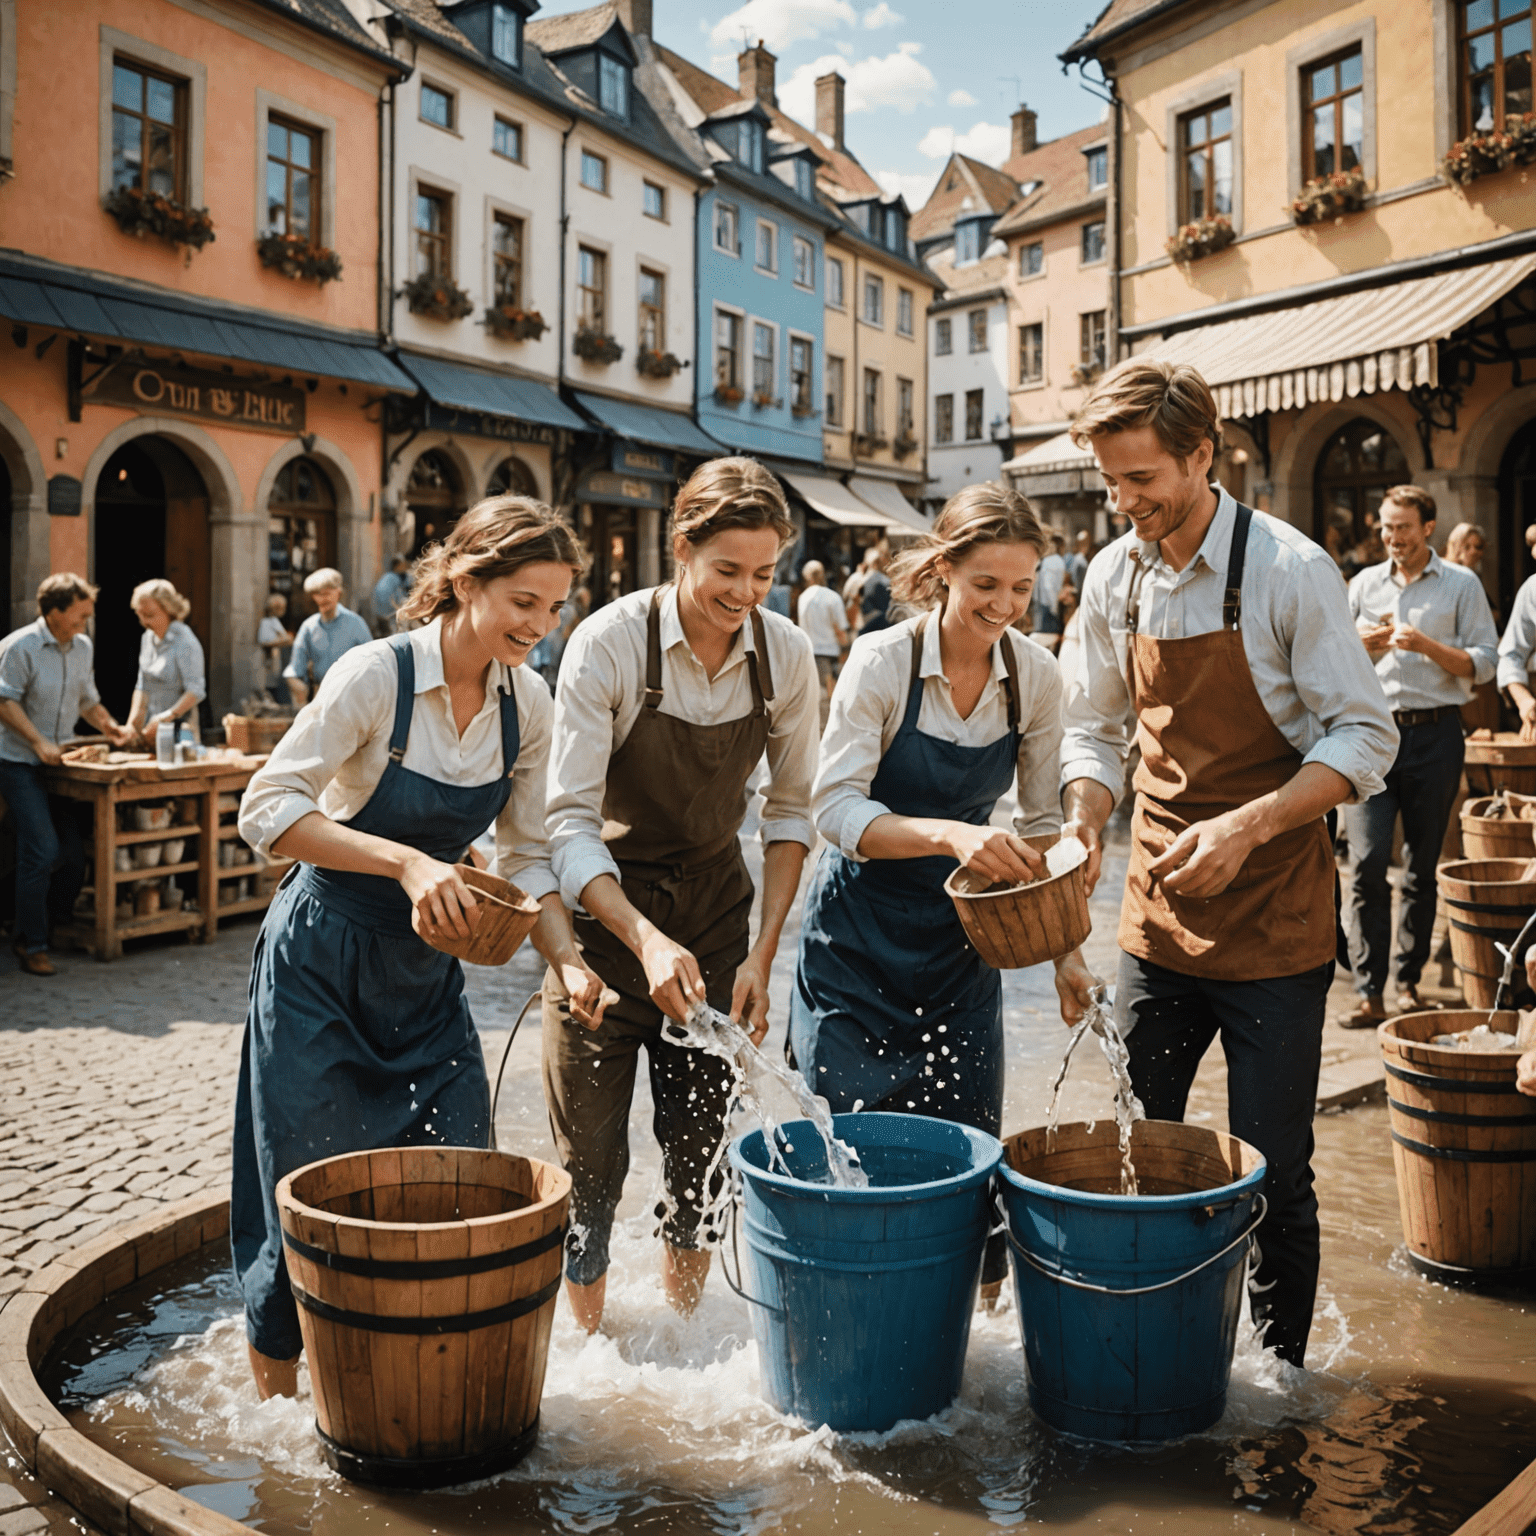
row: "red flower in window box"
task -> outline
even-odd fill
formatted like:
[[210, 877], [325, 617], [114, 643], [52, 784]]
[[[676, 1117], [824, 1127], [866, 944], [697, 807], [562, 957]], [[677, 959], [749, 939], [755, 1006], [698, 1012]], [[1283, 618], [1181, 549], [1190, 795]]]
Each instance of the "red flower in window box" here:
[[174, 246], [185, 245], [199, 250], [216, 238], [213, 223], [207, 209], [193, 209], [159, 193], [147, 192], [135, 187], [123, 187], [115, 190], [106, 197], [102, 206], [124, 232], [142, 238], [148, 234], [156, 235]]
[[1476, 132], [1455, 143], [1442, 161], [1442, 175], [1448, 181], [1464, 186], [1483, 176], [1496, 173], [1517, 165], [1529, 164], [1536, 160], [1536, 113], [1506, 116], [1505, 129]]
[[1290, 205], [1290, 213], [1296, 225], [1302, 226], [1339, 219], [1345, 214], [1360, 211], [1364, 206], [1368, 191], [1364, 174], [1358, 167], [1346, 172], [1336, 172], [1309, 180], [1302, 188], [1300, 194]]
[[404, 284], [401, 292], [412, 312], [425, 317], [445, 321], [461, 319], [473, 312], [474, 304], [469, 295], [445, 274], [424, 273]]
[[487, 307], [484, 318], [487, 328], [500, 339], [512, 341], [538, 340], [549, 327], [538, 311], [528, 311], [509, 305]]
[[586, 327], [579, 327], [573, 340], [573, 350], [577, 356], [585, 361], [602, 365], [608, 365], [619, 361], [623, 354], [623, 347], [614, 337]]
[[1211, 218], [1196, 220], [1182, 226], [1165, 244], [1165, 249], [1175, 262], [1190, 262], [1222, 250], [1236, 239], [1235, 230], [1226, 215], [1217, 215]]
[[653, 349], [641, 348], [637, 354], [636, 363], [637, 371], [644, 376], [661, 379], [670, 378], [684, 367], [684, 362], [673, 354]]
[[340, 278], [343, 269], [341, 259], [335, 251], [312, 244], [302, 237], [273, 231], [261, 237], [257, 243], [258, 258], [263, 266], [272, 269], [293, 280], [304, 279], [316, 281], [321, 285]]
[[726, 384], [718, 384], [714, 390], [714, 398], [717, 403], [730, 406], [739, 405], [745, 397], [742, 389], [738, 386]]

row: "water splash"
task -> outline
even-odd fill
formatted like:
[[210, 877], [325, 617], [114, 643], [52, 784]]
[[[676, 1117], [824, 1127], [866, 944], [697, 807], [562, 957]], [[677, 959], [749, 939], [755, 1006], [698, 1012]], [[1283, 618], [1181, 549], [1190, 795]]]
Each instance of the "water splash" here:
[[[1135, 1093], [1129, 1072], [1129, 1052], [1115, 1024], [1104, 985], [1098, 982], [1092, 990], [1090, 1006], [1073, 1030], [1052, 1088], [1046, 1123], [1046, 1153], [1055, 1151], [1060, 1115], [1060, 1096], [1074, 1051], [1084, 1036], [1090, 1032], [1096, 1035], [1109, 1067], [1115, 1090], [1114, 1100], [1121, 1168], [1121, 1195], [1132, 1196], [1139, 1194], [1136, 1171], [1131, 1149], [1131, 1140], [1134, 1124], [1145, 1117], [1144, 1108]], [[1087, 1130], [1092, 1131], [1094, 1122], [1089, 1122]]]

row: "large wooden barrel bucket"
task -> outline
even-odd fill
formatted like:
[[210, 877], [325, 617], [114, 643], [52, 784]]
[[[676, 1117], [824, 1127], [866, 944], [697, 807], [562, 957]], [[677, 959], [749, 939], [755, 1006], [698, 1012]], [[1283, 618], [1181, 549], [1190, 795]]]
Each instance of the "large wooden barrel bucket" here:
[[[1536, 1099], [1516, 1090], [1517, 1053], [1468, 1052], [1426, 1044], [1435, 1035], [1459, 1032], [1488, 1022], [1488, 1013], [1468, 1010], [1400, 1015], [1377, 1028], [1387, 1076], [1389, 1112], [1402, 1224], [1410, 1260], [1423, 1272], [1439, 1279], [1462, 1282], [1528, 1280], [1536, 1276]], [[1505, 1011], [1494, 1016], [1499, 1028], [1514, 1032], [1517, 1015]]]
[[1503, 788], [1527, 795], [1536, 795], [1536, 743], [1521, 742], [1517, 732], [1498, 732], [1487, 738], [1469, 737], [1465, 745], [1465, 770], [1472, 795], [1491, 795]]
[[[1507, 858], [1527, 860], [1536, 855], [1536, 823], [1521, 819], [1517, 814], [1491, 818], [1485, 813], [1494, 802], [1493, 796], [1467, 800], [1460, 813], [1460, 822], [1462, 853], [1466, 859], [1483, 860]], [[1527, 797], [1514, 796], [1512, 809], [1517, 810]]]
[[1492, 1008], [1504, 962], [1495, 945], [1511, 945], [1536, 908], [1536, 880], [1522, 879], [1528, 860], [1520, 858], [1452, 861], [1441, 865], [1437, 873], [1439, 895], [1448, 913], [1452, 957], [1466, 1002], [1473, 1008]]
[[971, 943], [986, 963], [999, 970], [1026, 967], [1065, 956], [1085, 942], [1091, 927], [1085, 878], [1086, 864], [1080, 864], [1060, 875], [1024, 885], [1002, 882], [992, 885], [963, 866], [952, 872], [945, 885]]
[[571, 1178], [556, 1166], [532, 1158], [464, 1148], [422, 1147], [358, 1153], [315, 1162], [280, 1181], [277, 1193], [288, 1271], [297, 1298], [324, 1457], [334, 1469], [358, 1481], [390, 1487], [439, 1487], [489, 1477], [515, 1464], [534, 1444], [561, 1268]]

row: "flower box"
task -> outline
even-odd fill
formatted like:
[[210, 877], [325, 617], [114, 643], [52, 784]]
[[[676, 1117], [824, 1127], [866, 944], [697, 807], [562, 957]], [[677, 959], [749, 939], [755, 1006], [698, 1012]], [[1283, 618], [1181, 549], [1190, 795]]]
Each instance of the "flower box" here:
[[793, 417], [797, 419], [809, 419], [821, 416], [820, 410], [807, 404], [796, 404], [791, 407]]
[[306, 279], [316, 281], [321, 285], [340, 278], [343, 268], [339, 255], [331, 249], [314, 245], [303, 238], [273, 231], [259, 238], [257, 242], [258, 259], [264, 267], [277, 271], [292, 280]]
[[608, 365], [619, 361], [623, 354], [623, 348], [613, 336], [604, 334], [588, 328], [578, 328], [573, 341], [573, 350], [577, 356], [585, 361], [601, 365]]
[[637, 354], [636, 363], [637, 371], [644, 376], [661, 379], [669, 378], [681, 370], [685, 364], [673, 354], [652, 349], [640, 348]]
[[1167, 254], [1176, 262], [1191, 262], [1222, 250], [1236, 239], [1235, 231], [1229, 219], [1222, 214], [1212, 218], [1198, 220], [1184, 225], [1164, 243]]
[[1337, 172], [1315, 178], [1304, 184], [1299, 195], [1290, 205], [1290, 212], [1295, 225], [1302, 226], [1335, 220], [1346, 214], [1363, 210], [1368, 193], [1366, 181], [1362, 171], [1356, 168], [1346, 172]]
[[1525, 165], [1536, 161], [1536, 113], [1508, 116], [1503, 131], [1487, 131], [1472, 134], [1454, 144], [1442, 161], [1442, 176], [1450, 182], [1464, 186], [1483, 176], [1497, 173], [1516, 165]]
[[899, 460], [904, 459], [911, 455], [917, 448], [917, 441], [914, 434], [908, 431], [899, 433], [892, 446], [893, 455]]
[[752, 404], [754, 409], [760, 410], [781, 408], [783, 402], [781, 398], [775, 397], [770, 391], [755, 391], [752, 397]]
[[1070, 375], [1073, 386], [1086, 387], [1098, 379], [1104, 370], [1103, 364], [1095, 362], [1087, 364], [1079, 363], [1071, 365]]
[[855, 454], [871, 454], [885, 449], [890, 446], [887, 439], [877, 434], [863, 434], [855, 433], [852, 437], [852, 447]]
[[108, 195], [103, 204], [105, 211], [115, 220], [122, 231], [140, 238], [152, 234], [175, 246], [186, 246], [199, 249], [216, 238], [213, 223], [207, 209], [193, 209], [163, 195], [134, 188], [119, 188]]
[[499, 339], [517, 342], [540, 339], [548, 327], [541, 314], [535, 311], [527, 311], [511, 306], [493, 306], [486, 309], [484, 319], [487, 328]]
[[472, 313], [474, 305], [467, 292], [446, 275], [425, 273], [405, 283], [401, 291], [412, 313], [428, 318], [444, 321], [458, 320]]
[[744, 398], [744, 393], [742, 389], [736, 386], [728, 385], [717, 385], [714, 390], [713, 395], [714, 400], [719, 404], [733, 407], [740, 404]]

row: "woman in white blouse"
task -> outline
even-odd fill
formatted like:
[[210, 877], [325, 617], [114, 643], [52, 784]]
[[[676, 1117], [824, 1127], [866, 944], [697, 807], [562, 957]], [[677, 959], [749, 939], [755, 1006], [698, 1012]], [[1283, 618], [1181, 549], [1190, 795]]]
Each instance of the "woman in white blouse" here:
[[553, 700], [525, 658], [554, 624], [584, 561], [572, 532], [549, 508], [524, 497], [489, 499], [464, 515], [443, 545], [430, 548], [403, 618], [422, 627], [349, 650], [252, 781], [241, 805], [239, 833], [260, 852], [300, 860], [269, 907], [255, 951], [235, 1121], [231, 1232], [236, 1270], [244, 1295], [251, 1362], [262, 1396], [293, 1392], [301, 1335], [286, 1272], [274, 1187], [288, 1172], [324, 1156], [405, 1144], [486, 1145], [490, 1104], [481, 1048], [463, 991], [461, 963], [427, 942], [434, 937], [466, 937], [477, 919], [476, 900], [455, 867], [475, 837], [496, 823], [496, 872], [539, 900], [543, 910], [532, 940], [568, 990], [576, 1017], [589, 1024], [601, 1020], [601, 983], [578, 957], [542, 832]]
[[[1035, 879], [1043, 870], [1041, 849], [1057, 839], [1061, 823], [1058, 789], [1062, 686], [1055, 658], [1010, 627], [1027, 611], [1045, 535], [1024, 496], [995, 484], [968, 486], [946, 504], [928, 538], [896, 560], [891, 577], [897, 598], [924, 608], [923, 614], [856, 641], [834, 692], [813, 795], [817, 828], [828, 842], [806, 897], [790, 1032], [792, 1053], [809, 1083], [841, 1113], [859, 1107], [929, 1115], [1000, 1133], [1004, 1078], [1000, 976], [969, 946], [943, 882], [959, 862], [991, 882]], [[1076, 952], [1056, 964], [1064, 1018], [1080, 1017], [1093, 980]], [[996, 801], [1016, 784], [1017, 806], [1012, 830], [989, 824]], [[995, 1290], [1006, 1271], [1006, 1249], [991, 1244], [982, 1282]]]

